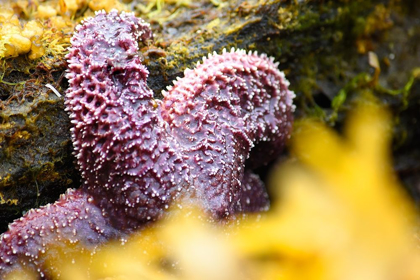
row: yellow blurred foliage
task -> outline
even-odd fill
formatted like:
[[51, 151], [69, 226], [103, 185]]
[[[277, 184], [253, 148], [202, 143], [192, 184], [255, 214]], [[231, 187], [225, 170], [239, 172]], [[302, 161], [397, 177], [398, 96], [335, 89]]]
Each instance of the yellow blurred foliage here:
[[279, 190], [280, 201], [264, 221], [249, 227], [249, 230], [241, 230], [235, 244], [246, 256], [269, 255], [278, 259], [268, 271], [264, 269], [266, 264], [262, 263], [260, 271], [264, 272], [261, 279], [355, 279], [383, 280], [388, 279], [420, 279], [420, 263], [418, 247], [415, 237], [415, 213], [413, 207], [399, 185], [392, 170], [390, 155], [390, 138], [391, 134], [390, 117], [385, 111], [373, 103], [365, 103], [354, 111], [346, 127], [344, 138], [323, 125], [310, 120], [299, 123], [292, 141], [293, 150], [300, 162], [283, 167], [273, 178], [273, 183]]
[[124, 240], [115, 241], [94, 251], [82, 250], [75, 245], [54, 248], [45, 254], [49, 270], [55, 279], [119, 279], [249, 279], [362, 280], [403, 280], [420, 279], [420, 256], [415, 233], [415, 222], [416, 216], [413, 206], [402, 190], [392, 170], [390, 151], [391, 126], [389, 114], [374, 103], [365, 103], [352, 113], [342, 137], [322, 124], [309, 120], [298, 122], [292, 142], [292, 151], [298, 160], [291, 160], [276, 170], [271, 180], [271, 189], [275, 191], [273, 208], [268, 213], [244, 217], [238, 220], [223, 224], [210, 223], [205, 215], [193, 206], [184, 205], [181, 209], [172, 209], [164, 220]]

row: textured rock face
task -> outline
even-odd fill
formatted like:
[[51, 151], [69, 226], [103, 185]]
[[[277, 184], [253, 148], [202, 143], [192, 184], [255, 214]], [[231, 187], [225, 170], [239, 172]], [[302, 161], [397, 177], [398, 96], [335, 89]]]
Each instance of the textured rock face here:
[[95, 247], [110, 239], [122, 237], [149, 222], [160, 218], [170, 202], [181, 195], [202, 205], [214, 219], [233, 217], [237, 213], [267, 210], [270, 202], [263, 183], [251, 170], [275, 158], [279, 153], [290, 134], [293, 118], [292, 92], [288, 90], [288, 82], [271, 59], [240, 50], [211, 55], [194, 69], [185, 71], [185, 76], [165, 92], [163, 101], [155, 100], [146, 82], [148, 72], [137, 53], [139, 41], [146, 42], [153, 37], [149, 25], [132, 15], [113, 11], [108, 14], [101, 12], [77, 28], [68, 57], [68, 70], [69, 88], [66, 94], [66, 109], [69, 113], [73, 127], [71, 131], [77, 163], [84, 181], [79, 190], [71, 190], [55, 203], [30, 212], [9, 226], [9, 230], [1, 236], [0, 251], [0, 276], [20, 264], [32, 266], [42, 274], [49, 271], [43, 267], [42, 254], [48, 246], [64, 241]]

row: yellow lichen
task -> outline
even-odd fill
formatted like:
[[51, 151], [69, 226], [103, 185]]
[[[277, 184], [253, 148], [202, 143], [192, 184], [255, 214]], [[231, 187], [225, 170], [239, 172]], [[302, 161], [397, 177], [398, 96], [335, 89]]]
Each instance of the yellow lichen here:
[[[51, 24], [52, 28], [62, 33], [69, 33], [72, 31], [74, 24], [71, 20], [64, 18], [60, 16], [55, 16], [49, 19], [49, 20]], [[52, 30], [48, 30], [46, 33], [50, 31]]]
[[35, 38], [32, 40], [31, 51], [28, 57], [30, 58], [28, 59], [34, 60], [41, 57], [45, 54], [45, 49], [42, 44], [42, 42], [40, 38]]
[[[29, 52], [31, 48], [31, 43], [30, 39], [27, 38], [18, 33], [10, 33], [9, 31], [9, 33], [3, 36], [2, 36], [4, 52], [3, 55], [5, 57], [15, 57], [21, 54]], [[4, 28], [6, 28], [11, 27], [5, 23]]]
[[89, 8], [94, 11], [104, 10], [108, 12], [112, 10], [112, 9], [116, 9], [120, 11], [126, 10], [126, 9], [123, 4], [116, 0], [91, 0], [89, 3]]
[[74, 17], [77, 11], [85, 5], [86, 5], [86, 1], [84, 0], [59, 0], [59, 12], [62, 16], [70, 18]]
[[51, 5], [43, 4], [38, 7], [38, 8], [36, 16], [39, 18], [44, 19], [45, 19], [51, 18], [57, 15], [57, 10], [53, 7]]
[[38, 37], [42, 36], [44, 29], [42, 25], [34, 20], [32, 20], [27, 23], [26, 23], [24, 28], [22, 32], [22, 35], [27, 38], [31, 38], [35, 36], [39, 36]]
[[0, 193], [0, 204], [16, 205], [18, 204], [18, 200], [16, 199], [5, 199], [2, 193]]
[[0, 17], [0, 57], [15, 57], [20, 54], [29, 52], [31, 47], [31, 43], [30, 39], [22, 35], [22, 29], [19, 20], [15, 14], [14, 16], [13, 10], [9, 9], [1, 10]]
[[[94, 0], [90, 1], [84, 0], [48, 0], [41, 3], [37, 1], [18, 1], [2, 5], [0, 13], [0, 59], [15, 57], [27, 54], [30, 60], [35, 60], [50, 55], [46, 60], [54, 60], [55, 55], [63, 55], [68, 45], [69, 39], [75, 25], [84, 17], [93, 15], [94, 11], [101, 10], [111, 11], [111, 9], [126, 10], [126, 6], [117, 0], [110, 0], [102, 1]], [[81, 11], [84, 11], [79, 18], [75, 19], [76, 14]], [[18, 15], [24, 15], [21, 19]]]
[[205, 29], [208, 31], [212, 31], [212, 29], [218, 27], [220, 24], [220, 18], [216, 18], [206, 25]]
[[10, 173], [6, 173], [5, 175], [1, 175], [0, 173], [0, 185], [5, 186], [9, 185], [11, 181], [12, 178]]
[[44, 47], [43, 47], [41, 39], [44, 32], [44, 27], [38, 22], [34, 20], [31, 20], [26, 24], [22, 34], [24, 36], [31, 39], [31, 46], [30, 53], [28, 57], [32, 60], [42, 57], [44, 55], [45, 51]]
[[35, 20], [28, 21], [23, 28], [21, 23], [12, 10], [5, 10], [0, 15], [0, 21], [1, 25], [0, 34], [0, 58], [16, 57], [22, 54], [30, 53], [28, 58], [33, 59], [41, 57], [45, 52], [41, 43], [41, 39], [44, 32], [44, 28], [41, 23], [40, 23]]

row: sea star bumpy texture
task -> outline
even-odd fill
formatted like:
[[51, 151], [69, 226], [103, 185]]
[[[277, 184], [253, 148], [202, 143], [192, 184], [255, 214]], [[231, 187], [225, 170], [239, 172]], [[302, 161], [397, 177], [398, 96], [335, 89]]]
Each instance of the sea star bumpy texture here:
[[211, 55], [194, 69], [185, 71], [184, 77], [163, 93], [164, 100], [153, 100], [153, 93], [146, 83], [148, 72], [138, 55], [138, 41], [145, 43], [153, 38], [148, 24], [131, 14], [113, 12], [100, 12], [77, 28], [67, 57], [69, 88], [66, 95], [66, 108], [69, 112], [73, 127], [71, 131], [78, 165], [84, 181], [80, 189], [70, 190], [55, 203], [29, 212], [9, 226], [9, 230], [1, 236], [0, 251], [0, 276], [19, 266], [28, 266], [38, 270], [42, 278], [55, 268], [45, 266], [42, 256], [48, 247], [58, 242], [68, 242], [94, 247], [110, 239], [120, 238], [151, 221], [159, 220], [171, 201], [179, 197], [198, 203], [215, 219], [234, 217], [238, 213], [268, 210], [269, 202], [263, 183], [252, 170], [276, 158], [290, 134], [293, 118], [292, 92], [288, 90], [288, 83], [271, 58], [238, 50]]

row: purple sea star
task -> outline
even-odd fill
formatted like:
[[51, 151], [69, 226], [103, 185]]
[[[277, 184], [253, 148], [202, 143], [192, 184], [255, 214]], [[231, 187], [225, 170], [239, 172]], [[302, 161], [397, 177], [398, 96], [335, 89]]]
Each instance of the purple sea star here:
[[293, 118], [292, 92], [288, 90], [288, 83], [271, 58], [239, 50], [211, 55], [194, 69], [185, 71], [184, 77], [163, 93], [164, 100], [155, 100], [146, 82], [148, 72], [138, 55], [138, 41], [146, 42], [153, 37], [148, 24], [131, 14], [113, 12], [101, 12], [77, 27], [67, 59], [69, 69], [67, 75], [70, 84], [66, 94], [66, 105], [73, 127], [71, 131], [78, 165], [84, 180], [80, 189], [70, 190], [55, 203], [29, 212], [11, 224], [8, 231], [1, 236], [0, 251], [0, 276], [19, 266], [27, 266], [38, 270], [42, 278], [53, 268], [45, 266], [42, 256], [46, 248], [53, 244], [64, 241], [95, 247], [110, 239], [120, 238], [152, 221], [159, 219], [171, 201], [181, 196], [199, 203], [215, 219], [234, 217], [235, 213], [262, 211], [268, 209], [269, 201], [264, 185], [252, 169], [263, 165], [277, 157], [290, 134]]

